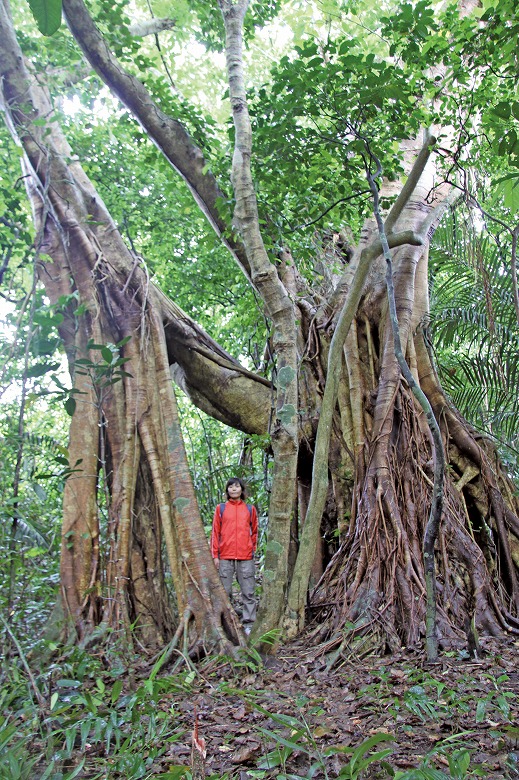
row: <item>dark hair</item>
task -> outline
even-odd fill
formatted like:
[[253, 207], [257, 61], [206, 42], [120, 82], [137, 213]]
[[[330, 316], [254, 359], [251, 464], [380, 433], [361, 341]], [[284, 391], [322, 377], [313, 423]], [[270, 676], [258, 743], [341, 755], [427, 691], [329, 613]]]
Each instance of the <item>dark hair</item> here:
[[242, 489], [241, 498], [244, 499], [246, 495], [246, 488], [245, 484], [242, 479], [235, 477], [231, 477], [227, 482], [225, 488], [225, 493], [227, 498], [230, 498], [228, 491], [229, 486], [233, 484], [240, 484]]

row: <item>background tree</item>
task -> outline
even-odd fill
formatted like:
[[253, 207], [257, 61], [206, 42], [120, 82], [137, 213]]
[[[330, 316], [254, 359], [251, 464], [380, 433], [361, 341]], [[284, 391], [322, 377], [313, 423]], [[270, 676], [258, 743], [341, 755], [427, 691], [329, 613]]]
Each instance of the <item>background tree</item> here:
[[[62, 579], [64, 606], [80, 635], [88, 635], [96, 624], [128, 631], [135, 621], [144, 644], [160, 643], [195, 615], [198, 637], [210, 642], [238, 641], [237, 624], [210, 562], [181, 437], [169, 372], [201, 409], [245, 433], [270, 435], [274, 464], [259, 632], [280, 626], [284, 611], [288, 635], [304, 626], [308, 587], [325, 571], [311, 603], [323, 639], [348, 624], [350, 637], [368, 632], [375, 647], [415, 644], [424, 632], [424, 575], [421, 546], [431, 493], [432, 455], [430, 432], [396, 361], [386, 302], [385, 270], [367, 183], [379, 159], [386, 177], [379, 190], [393, 262], [400, 337], [413, 375], [429, 399], [442, 432], [449, 472], [444, 491], [445, 510], [438, 552], [439, 629], [446, 642], [462, 636], [468, 623], [491, 633], [517, 629], [517, 566], [510, 550], [519, 529], [515, 494], [489, 443], [478, 439], [444, 395], [427, 349], [429, 241], [456, 192], [475, 198], [465, 173], [469, 164], [486, 166], [496, 136], [503, 161], [515, 162], [513, 58], [491, 61], [489, 47], [508, 42], [514, 12], [489, 8], [481, 19], [449, 8], [441, 18], [423, 2], [394, 8], [386, 19], [372, 20], [379, 35], [372, 51], [353, 35], [338, 3], [336, 16], [275, 65], [270, 79], [252, 101], [250, 123], [241, 52], [242, 36], [254, 41], [255, 27], [281, 9], [268, 5], [247, 14], [242, 3], [185, 8], [180, 42], [187, 29], [205, 42], [207, 53], [221, 45], [225, 26], [230, 101], [234, 118], [232, 198], [222, 133], [173, 89], [168, 55], [152, 53], [134, 37], [123, 6], [98, 7], [96, 25], [80, 0], [65, 0], [64, 11], [71, 31], [95, 71], [142, 127], [128, 133], [128, 144], [156, 162], [145, 135], [183, 179], [194, 199], [257, 293], [269, 322], [264, 372], [243, 367], [154, 286], [135, 246], [135, 203], [125, 231], [112, 218], [88, 176], [100, 171], [99, 156], [85, 154], [85, 169], [74, 158], [50, 104], [48, 94], [24, 66], [7, 9], [3, 5], [1, 57], [6, 118], [25, 152], [26, 179], [35, 217], [39, 275], [53, 304], [62, 299], [67, 307], [60, 329], [74, 379], [69, 453], [72, 463], [82, 454], [81, 474], [68, 479], [65, 486]], [[66, 34], [47, 52], [22, 35], [21, 41], [41, 61], [71, 53]], [[171, 613], [159, 559], [164, 537], [178, 605]], [[435, 125], [436, 145], [420, 133], [423, 125]], [[319, 421], [324, 449], [314, 450]], [[107, 520], [103, 527], [98, 508], [104, 502]]]

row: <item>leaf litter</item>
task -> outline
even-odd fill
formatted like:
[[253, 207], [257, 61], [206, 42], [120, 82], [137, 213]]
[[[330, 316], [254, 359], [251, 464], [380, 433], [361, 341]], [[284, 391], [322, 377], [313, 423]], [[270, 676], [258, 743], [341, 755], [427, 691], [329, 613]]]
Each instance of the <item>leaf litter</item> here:
[[[185, 729], [185, 741], [175, 742], [159, 772], [168, 772], [168, 764], [185, 763], [196, 706], [199, 729], [207, 745], [206, 771], [207, 777], [240, 780], [251, 778], [329, 778], [335, 777], [384, 778], [470, 777], [519, 778], [518, 642], [505, 643], [490, 639], [484, 642], [484, 656], [479, 660], [471, 660], [462, 652], [445, 654], [436, 665], [427, 665], [420, 654], [408, 650], [392, 656], [348, 660], [331, 672], [323, 660], [298, 643], [281, 649], [275, 657], [262, 656], [262, 665], [252, 670], [254, 664], [212, 659], [205, 670], [203, 665], [188, 697], [177, 690], [164, 696], [163, 707], [175, 710], [179, 728]], [[363, 754], [362, 772], [351, 768], [353, 751], [368, 740], [374, 741]], [[365, 758], [379, 756], [375, 762]]]

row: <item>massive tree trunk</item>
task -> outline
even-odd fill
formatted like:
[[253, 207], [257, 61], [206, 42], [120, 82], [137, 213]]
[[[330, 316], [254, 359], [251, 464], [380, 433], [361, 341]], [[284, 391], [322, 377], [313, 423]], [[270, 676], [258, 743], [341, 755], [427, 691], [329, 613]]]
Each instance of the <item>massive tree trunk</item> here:
[[[45, 92], [28, 73], [12, 29], [7, 6], [2, 2], [0, 47], [3, 81], [3, 103], [11, 132], [25, 150], [26, 183], [37, 228], [37, 259], [40, 277], [52, 302], [69, 301], [61, 333], [70, 364], [76, 407], [71, 420], [69, 459], [74, 471], [65, 486], [61, 565], [62, 600], [69, 627], [81, 641], [98, 625], [129, 635], [133, 623], [141, 644], [151, 649], [170, 639], [175, 624], [192, 617], [199, 640], [226, 648], [240, 641], [238, 623], [211, 559], [187, 465], [170, 373], [166, 332], [185, 335], [168, 350], [173, 355], [177, 347], [189, 348], [189, 318], [182, 318], [152, 285], [126, 245], [79, 163], [71, 161], [73, 156], [55, 120]], [[161, 559], [164, 545], [177, 601], [174, 610], [166, 590]], [[232, 370], [234, 361], [220, 349], [214, 356], [219, 372]], [[209, 339], [196, 329], [199, 350], [211, 353]], [[248, 382], [269, 398], [269, 389], [249, 377]], [[239, 403], [234, 410], [235, 425], [240, 419]], [[257, 427], [258, 415], [251, 415], [252, 425]], [[235, 371], [238, 382], [245, 375]]]
[[[399, 369], [389, 318], [385, 263], [373, 224], [368, 224], [350, 265], [337, 287], [327, 291], [327, 300], [345, 300], [341, 315], [331, 326], [328, 312], [319, 314], [313, 324], [321, 333], [321, 354], [330, 356], [313, 378], [326, 374], [319, 425], [327, 427], [321, 440], [317, 434], [309, 510], [301, 536], [301, 547], [291, 585], [285, 624], [289, 635], [302, 628], [309, 615], [318, 625], [316, 635], [335, 651], [332, 658], [348, 651], [381, 651], [420, 644], [426, 635], [426, 600], [423, 541], [433, 493], [434, 455], [431, 432], [424, 413]], [[424, 335], [428, 324], [428, 250], [430, 238], [451, 195], [446, 187], [431, 203], [433, 167], [427, 163], [427, 141], [395, 206], [385, 221], [390, 244], [398, 247], [393, 253], [394, 287], [401, 342], [414, 380], [427, 396], [440, 427], [448, 470], [444, 488], [444, 507], [436, 557], [438, 601], [437, 637], [444, 645], [465, 640], [473, 648], [478, 630], [498, 636], [502, 631], [519, 632], [519, 598], [517, 564], [518, 505], [515, 492], [490, 443], [475, 434], [447, 400], [441, 388]], [[306, 604], [306, 593], [318, 536], [327, 526], [325, 499], [331, 504], [341, 544]], [[333, 333], [329, 353], [324, 347]]]
[[[334, 634], [341, 653], [352, 647], [377, 650], [419, 644], [425, 634], [425, 584], [422, 542], [431, 502], [433, 471], [431, 435], [423, 413], [402, 378], [395, 359], [383, 280], [383, 269], [379, 268], [364, 296], [344, 348], [350, 389], [339, 401], [340, 413], [351, 418], [354, 435], [348, 443], [352, 515], [342, 524], [341, 545], [311, 597], [311, 615], [318, 620], [321, 639]], [[395, 259], [397, 304], [407, 359], [415, 377], [429, 399], [441, 429], [449, 469], [444, 490], [444, 510], [436, 557], [440, 639], [444, 644], [465, 638], [473, 620], [478, 629], [491, 634], [518, 630], [519, 592], [517, 586], [517, 564], [512, 559], [510, 542], [519, 532], [516, 495], [490, 444], [476, 435], [448, 402], [441, 389], [423, 334], [427, 321], [427, 251], [401, 250]], [[330, 460], [330, 472], [340, 477], [342, 464], [336, 458]]]
[[[25, 69], [5, 4], [2, 0], [0, 49], [6, 116], [26, 155], [28, 188], [38, 228], [41, 278], [52, 302], [77, 293], [83, 314], [74, 313], [72, 298], [61, 331], [74, 379], [76, 410], [71, 421], [70, 460], [76, 471], [67, 482], [64, 500], [62, 563], [63, 604], [79, 637], [88, 636], [97, 624], [128, 633], [135, 622], [142, 641], [150, 648], [167, 640], [188, 614], [196, 617], [196, 635], [208, 645], [240, 641], [239, 628], [210, 557], [186, 463], [170, 375], [201, 408], [226, 423], [249, 433], [267, 433], [273, 393], [269, 383], [245, 370], [149, 282], [137, 258], [132, 255], [80, 165], [72, 159], [43, 91]], [[422, 411], [400, 373], [388, 318], [384, 261], [378, 234], [370, 221], [357, 247], [346, 252], [339, 234], [323, 248], [319, 263], [344, 265], [342, 278], [326, 272], [322, 288], [313, 290], [297, 273], [297, 263], [285, 249], [271, 262], [262, 243], [249, 165], [251, 151], [239, 47], [244, 4], [221, 2], [228, 34], [229, 78], [237, 133], [233, 176], [237, 205], [236, 219], [243, 241], [225, 236], [226, 245], [259, 292], [275, 328], [274, 345], [278, 362], [273, 446], [277, 470], [269, 521], [269, 554], [257, 634], [280, 624], [284, 608], [287, 634], [301, 629], [309, 617], [318, 623], [315, 634], [341, 653], [360, 637], [369, 649], [420, 643], [424, 633], [425, 587], [422, 542], [432, 494], [433, 455], [430, 431]], [[445, 399], [423, 337], [428, 313], [427, 255], [429, 242], [449, 193], [441, 190], [431, 204], [427, 141], [423, 150], [408, 150], [410, 176], [385, 223], [393, 256], [399, 333], [411, 371], [429, 399], [441, 429], [449, 469], [437, 556], [440, 634], [444, 642], [461, 640], [472, 625], [489, 633], [518, 630], [517, 542], [519, 531], [517, 498], [490, 445], [477, 437]], [[125, 73], [107, 48], [80, 0], [63, 0], [70, 27], [95, 69], [135, 116], [175, 169], [185, 178], [197, 202], [222, 238], [226, 229], [216, 207], [222, 192], [199, 150], [179, 122], [162, 113], [136, 78]], [[165, 587], [161, 552], [164, 545], [177, 599], [174, 609]]]

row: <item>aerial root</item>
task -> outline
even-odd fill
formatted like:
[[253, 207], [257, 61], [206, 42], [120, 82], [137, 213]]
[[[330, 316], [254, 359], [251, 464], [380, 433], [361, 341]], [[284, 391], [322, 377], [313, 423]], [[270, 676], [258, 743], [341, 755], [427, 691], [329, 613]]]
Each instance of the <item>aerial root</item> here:
[[154, 669], [158, 671], [169, 662], [176, 650], [181, 637], [183, 637], [183, 648], [182, 657], [188, 659], [188, 627], [192, 614], [191, 609], [187, 606], [173, 637], [164, 649], [154, 656], [152, 660], [155, 664]]
[[[357, 471], [365, 473], [363, 484], [356, 487], [352, 512], [356, 520], [311, 596], [308, 614], [313, 635], [323, 641], [322, 653], [330, 653], [329, 665], [353, 652], [362, 653], [364, 647], [381, 652], [419, 645], [425, 636], [425, 581], [422, 541], [430, 506], [432, 464], [428, 437], [416, 424], [413, 403], [402, 387], [398, 406], [399, 424], [380, 450], [380, 437], [374, 444]], [[517, 603], [517, 565], [510, 551], [509, 536], [516, 538], [519, 522], [496, 489], [485, 463], [485, 455], [481, 453], [481, 460], [464, 470], [471, 478], [470, 484], [460, 484], [455, 463], [445, 482], [443, 515], [436, 552], [437, 630], [441, 646], [469, 644], [479, 630], [493, 636], [519, 632], [519, 615], [515, 615]], [[485, 504], [492, 515], [492, 528], [488, 527]], [[475, 501], [476, 490], [487, 498]]]

